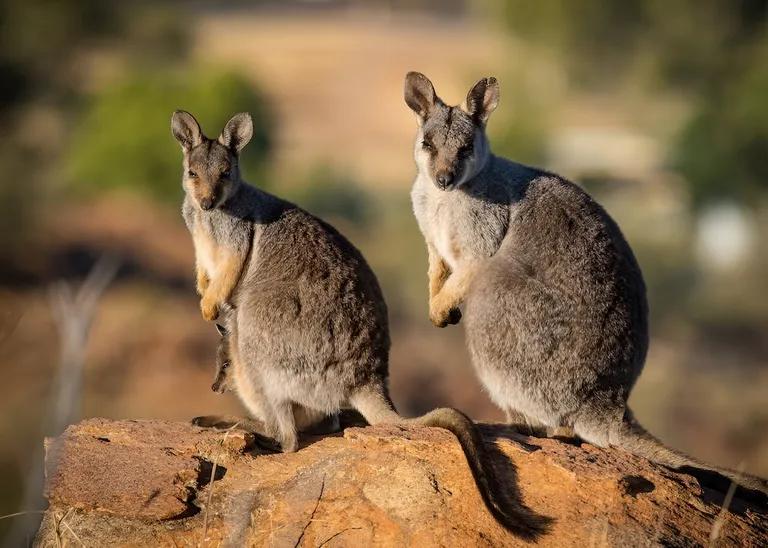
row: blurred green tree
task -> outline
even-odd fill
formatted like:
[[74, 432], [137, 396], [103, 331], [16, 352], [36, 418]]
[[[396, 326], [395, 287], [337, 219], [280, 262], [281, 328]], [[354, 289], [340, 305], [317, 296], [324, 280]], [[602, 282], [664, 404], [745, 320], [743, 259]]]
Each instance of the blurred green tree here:
[[136, 73], [98, 94], [90, 103], [72, 135], [66, 170], [68, 182], [75, 191], [91, 193], [118, 188], [144, 192], [165, 201], [177, 201], [180, 193], [181, 167], [181, 153], [170, 132], [170, 117], [173, 111], [180, 108], [194, 113], [209, 137], [215, 138], [230, 116], [239, 111], [249, 111], [254, 119], [254, 137], [242, 154], [244, 176], [260, 185], [270, 147], [272, 125], [267, 106], [261, 93], [247, 80], [235, 73], [202, 67], [182, 73], [168, 72]]
[[536, 95], [523, 86], [511, 86], [503, 90], [505, 103], [508, 107], [501, 113], [496, 113], [489, 123], [489, 133], [494, 153], [526, 164], [539, 165], [546, 161], [546, 144], [551, 121], [550, 105], [547, 98]]
[[97, 45], [131, 44], [129, 53], [143, 64], [157, 65], [182, 58], [188, 48], [188, 36], [177, 12], [168, 1], [158, 2], [138, 1], [129, 5], [106, 0], [0, 0], [0, 115], [17, 105], [41, 98], [56, 103], [62, 103], [78, 93], [79, 79], [72, 76], [77, 73], [77, 61], [83, 52]]
[[691, 187], [694, 204], [698, 206], [714, 201], [725, 199], [734, 200], [747, 204], [757, 203], [757, 198], [768, 190], [768, 99], [768, 39], [765, 44], [756, 50], [753, 64], [745, 71], [724, 82], [721, 88], [706, 96], [698, 111], [681, 133], [674, 160], [675, 165], [686, 178], [693, 183]]
[[673, 2], [658, 0], [551, 0], [543, 2], [510, 0], [497, 5], [512, 32], [554, 53], [572, 80], [582, 86], [618, 86], [631, 81], [633, 86], [642, 85], [677, 91], [700, 98], [671, 153], [672, 164], [687, 180], [696, 207], [721, 198], [749, 203], [768, 189], [768, 167], [764, 160], [768, 152], [768, 44], [768, 0], [680, 0]]
[[369, 193], [346, 174], [335, 170], [325, 164], [319, 164], [311, 169], [302, 179], [302, 184], [288, 190], [288, 197], [306, 210], [322, 218], [340, 219], [361, 227], [369, 224], [372, 220], [373, 206]]
[[120, 3], [107, 0], [0, 0], [0, 120], [4, 125], [4, 143], [0, 157], [0, 169], [9, 176], [0, 185], [0, 279], [19, 282], [29, 277], [29, 256], [34, 256], [38, 222], [45, 217], [43, 213], [52, 181], [59, 181], [58, 166], [68, 139], [68, 118], [77, 109], [84, 82], [88, 82], [88, 55], [95, 51], [107, 51], [121, 62], [159, 69], [184, 61], [189, 47], [189, 37], [182, 13], [170, 1]]
[[564, 60], [564, 67], [575, 81], [594, 85], [615, 83], [640, 66], [662, 85], [706, 89], [715, 84], [722, 75], [740, 67], [755, 40], [764, 34], [768, 0], [680, 0], [673, 2], [658, 0], [549, 0], [542, 2], [530, 2], [526, 0], [508, 0], [497, 4], [503, 18], [513, 33], [557, 53]]

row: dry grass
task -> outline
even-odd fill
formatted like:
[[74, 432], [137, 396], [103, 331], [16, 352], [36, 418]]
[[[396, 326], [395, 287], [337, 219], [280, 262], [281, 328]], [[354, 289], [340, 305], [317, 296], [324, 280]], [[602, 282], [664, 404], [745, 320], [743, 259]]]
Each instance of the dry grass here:
[[[726, 520], [727, 513], [736, 491], [737, 486], [735, 482], [732, 480], [723, 502], [722, 507], [717, 517], [713, 523], [710, 534], [708, 546], [714, 548], [721, 533]], [[741, 462], [737, 468], [738, 473], [743, 473], [744, 467], [744, 462]]]
[[[207, 540], [209, 517], [209, 512], [212, 504], [215, 476], [217, 471], [219, 458], [217, 456], [213, 461], [209, 483], [209, 489], [206, 506], [203, 518], [203, 542]], [[222, 438], [221, 443], [222, 450], [229, 434], [240, 425], [236, 423], [226, 430]]]

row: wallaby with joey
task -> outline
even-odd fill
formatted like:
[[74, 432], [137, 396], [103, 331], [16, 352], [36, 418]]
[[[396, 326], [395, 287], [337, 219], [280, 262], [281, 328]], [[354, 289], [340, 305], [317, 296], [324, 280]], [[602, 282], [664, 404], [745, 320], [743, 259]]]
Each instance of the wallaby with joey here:
[[[483, 78], [472, 87], [461, 106], [449, 106], [440, 99], [428, 77], [412, 71], [405, 78], [405, 102], [415, 114], [418, 126], [414, 150], [417, 174], [411, 193], [413, 209], [428, 250], [429, 317], [438, 328], [463, 321], [473, 367], [492, 400], [505, 412], [509, 422], [527, 428], [541, 428], [551, 435], [573, 435], [601, 447], [615, 446], [673, 468], [697, 468], [720, 474], [748, 489], [767, 493], [768, 483], [760, 478], [708, 465], [667, 447], [638, 424], [626, 403], [644, 364], [649, 341], [646, 290], [638, 262], [616, 223], [583, 189], [559, 176], [493, 155], [485, 127], [499, 100], [499, 84], [495, 78]], [[464, 303], [464, 319], [459, 306]]]
[[[252, 119], [246, 112], [233, 116], [217, 139], [208, 139], [191, 113], [176, 111], [172, 118], [172, 131], [183, 150], [183, 215], [194, 242], [202, 314], [206, 320], [215, 320], [223, 308], [229, 309], [223, 319], [229, 363], [226, 381], [256, 421], [246, 423], [277, 442], [283, 452], [297, 451], [297, 430], [308, 428], [348, 406], [358, 411], [369, 424], [390, 423], [442, 427], [457, 435], [478, 488], [490, 512], [505, 528], [532, 538], [546, 526], [546, 519], [535, 516], [520, 504], [506, 504], [476, 425], [462, 413], [451, 408], [436, 409], [418, 418], [406, 419], [398, 414], [388, 394], [388, 362], [390, 342], [387, 309], [377, 279], [359, 251], [333, 227], [296, 206], [242, 181], [238, 155], [252, 136]], [[230, 424], [218, 417], [200, 417], [194, 421], [201, 426]]]

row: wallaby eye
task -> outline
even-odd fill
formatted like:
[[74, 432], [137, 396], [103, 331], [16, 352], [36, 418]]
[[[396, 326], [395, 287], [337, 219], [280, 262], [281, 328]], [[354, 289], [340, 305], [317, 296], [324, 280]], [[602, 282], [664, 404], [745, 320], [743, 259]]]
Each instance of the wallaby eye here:
[[187, 173], [188, 177], [192, 178], [196, 178], [197, 176], [196, 172], [190, 169]]
[[221, 173], [221, 178], [228, 179], [230, 178], [231, 170], [227, 169]]
[[433, 150], [434, 147], [433, 147], [432, 143], [426, 140], [423, 140], [422, 143], [422, 148], [427, 151], [429, 151]]

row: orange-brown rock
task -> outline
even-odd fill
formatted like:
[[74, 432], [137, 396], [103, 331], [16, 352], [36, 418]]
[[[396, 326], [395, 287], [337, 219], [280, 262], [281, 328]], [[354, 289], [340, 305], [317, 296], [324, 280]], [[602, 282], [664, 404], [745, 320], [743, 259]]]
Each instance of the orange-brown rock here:
[[[528, 544], [500, 527], [484, 507], [454, 436], [440, 429], [388, 427], [349, 428], [337, 436], [305, 438], [303, 447], [295, 454], [267, 454], [254, 448], [252, 435], [238, 430], [226, 432], [198, 428], [185, 423], [91, 419], [69, 427], [63, 435], [47, 442], [47, 496], [50, 503], [36, 541], [37, 545], [136, 546], [515, 546]], [[717, 546], [765, 546], [768, 542], [768, 516], [762, 504], [734, 498], [728, 510], [722, 510], [723, 492], [701, 487], [694, 477], [672, 471], [620, 451], [522, 436], [502, 426], [483, 426], [484, 437], [509, 494], [518, 494], [532, 512], [553, 519], [550, 529], [537, 540], [542, 546], [706, 546], [712, 537]]]

